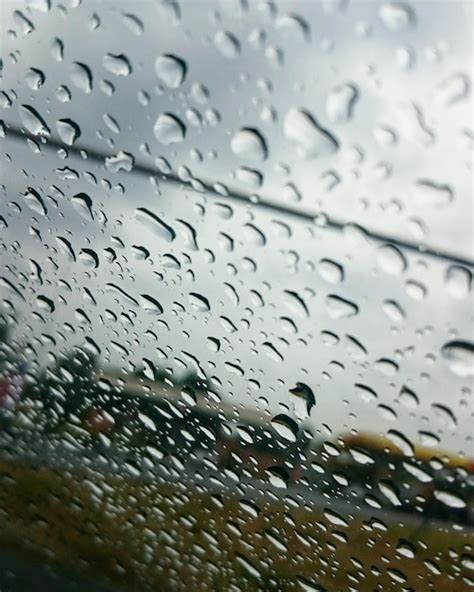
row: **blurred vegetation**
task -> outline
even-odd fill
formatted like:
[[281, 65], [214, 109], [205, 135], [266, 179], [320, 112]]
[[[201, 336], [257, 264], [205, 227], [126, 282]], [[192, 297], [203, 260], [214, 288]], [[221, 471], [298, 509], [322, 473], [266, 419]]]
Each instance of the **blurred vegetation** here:
[[[317, 590], [396, 590], [441, 590], [463, 592], [471, 588], [452, 567], [461, 564], [452, 558], [462, 556], [473, 542], [472, 533], [416, 523], [406, 525], [349, 517], [346, 525], [332, 522], [320, 511], [304, 505], [289, 506], [280, 501], [264, 502], [253, 516], [239, 502], [238, 497], [213, 495], [203, 489], [188, 490], [178, 483], [173, 485], [83, 471], [58, 471], [16, 463], [0, 462], [0, 545], [31, 551], [51, 563], [101, 574], [121, 590], [167, 590], [230, 591], [236, 584], [243, 591], [304, 590], [304, 579]], [[406, 558], [395, 551], [402, 539], [416, 550], [414, 558]], [[253, 565], [256, 571], [252, 576], [241, 559]]]

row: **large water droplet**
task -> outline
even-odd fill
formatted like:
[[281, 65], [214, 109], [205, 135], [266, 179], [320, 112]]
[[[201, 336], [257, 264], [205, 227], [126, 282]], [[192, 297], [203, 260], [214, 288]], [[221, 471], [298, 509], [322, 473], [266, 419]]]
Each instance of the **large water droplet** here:
[[19, 108], [19, 112], [21, 120], [24, 126], [31, 134], [45, 137], [49, 137], [50, 131], [47, 125], [39, 113], [32, 107], [28, 105], [21, 105]]
[[326, 103], [326, 112], [330, 120], [336, 123], [347, 121], [352, 118], [354, 107], [358, 97], [358, 91], [354, 84], [347, 83], [333, 89], [329, 94]]
[[111, 73], [117, 76], [128, 76], [132, 72], [132, 68], [128, 59], [125, 55], [121, 54], [116, 55], [110, 54], [106, 54], [103, 58], [103, 64], [105, 69]]
[[380, 247], [377, 253], [377, 260], [380, 268], [387, 273], [395, 275], [399, 275], [406, 269], [407, 265], [405, 258], [399, 249], [392, 245], [387, 244]]
[[75, 122], [70, 119], [65, 119], [57, 120], [56, 126], [60, 137], [63, 142], [68, 145], [71, 146], [81, 134], [80, 128]]
[[135, 212], [135, 216], [138, 221], [142, 223], [161, 238], [164, 238], [168, 242], [172, 242], [176, 237], [175, 231], [160, 218], [155, 214], [145, 208], [137, 208]]
[[231, 149], [234, 154], [250, 161], [259, 162], [263, 161], [267, 158], [268, 152], [266, 143], [262, 135], [255, 128], [243, 128], [233, 135], [231, 142]]
[[81, 90], [87, 94], [91, 92], [93, 87], [93, 80], [92, 73], [88, 66], [82, 63], [76, 62], [72, 65], [71, 75], [71, 79], [74, 85]]
[[447, 343], [442, 347], [441, 352], [443, 356], [448, 362], [450, 370], [456, 375], [463, 378], [474, 375], [474, 345], [471, 341], [456, 340]]
[[408, 4], [401, 2], [391, 2], [382, 4], [379, 9], [379, 17], [387, 29], [394, 32], [404, 31], [415, 24], [415, 15], [412, 8]]
[[186, 130], [185, 125], [176, 117], [168, 113], [163, 113], [158, 116], [154, 126], [154, 135], [159, 142], [166, 145], [182, 142], [185, 138]]
[[170, 88], [178, 88], [183, 83], [186, 73], [186, 65], [184, 61], [173, 55], [167, 55], [163, 55], [157, 58], [155, 62], [155, 71], [157, 76], [164, 84]]
[[223, 56], [229, 59], [234, 59], [239, 55], [240, 51], [240, 44], [237, 38], [231, 33], [227, 31], [218, 31], [214, 38], [214, 42], [215, 46]]
[[301, 155], [308, 158], [330, 155], [338, 149], [338, 142], [331, 133], [319, 126], [318, 122], [306, 111], [292, 107], [287, 113], [284, 120], [283, 127], [285, 137], [296, 144]]

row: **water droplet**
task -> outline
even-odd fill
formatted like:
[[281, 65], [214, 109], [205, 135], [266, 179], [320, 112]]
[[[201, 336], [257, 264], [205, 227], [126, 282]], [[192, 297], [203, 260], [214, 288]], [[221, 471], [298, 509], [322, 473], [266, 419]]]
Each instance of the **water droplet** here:
[[387, 317], [394, 322], [402, 322], [406, 316], [404, 311], [398, 303], [392, 300], [385, 300], [383, 303], [382, 308]]
[[407, 437], [400, 432], [396, 430], [389, 430], [387, 433], [387, 438], [400, 449], [402, 453], [406, 456], [410, 457], [414, 456], [414, 449], [413, 445]]
[[75, 122], [70, 119], [62, 119], [57, 121], [56, 126], [60, 137], [62, 141], [66, 144], [70, 146], [74, 143], [81, 134], [81, 131], [79, 127]]
[[221, 54], [225, 57], [229, 59], [235, 59], [239, 55], [240, 51], [240, 43], [238, 39], [231, 33], [227, 31], [218, 31], [214, 38], [214, 42], [215, 46]]
[[421, 301], [426, 297], [427, 291], [426, 287], [421, 283], [414, 280], [408, 280], [405, 284], [405, 288], [408, 295], [415, 300]]
[[92, 201], [89, 195], [83, 193], [79, 193], [74, 195], [71, 200], [74, 207], [85, 219], [90, 221], [93, 220], [92, 205]]
[[387, 29], [394, 32], [398, 32], [403, 31], [415, 25], [415, 15], [412, 8], [409, 5], [402, 2], [391, 2], [389, 3], [385, 3], [379, 7], [379, 17]]
[[467, 297], [471, 289], [472, 275], [469, 270], [461, 266], [453, 265], [447, 269], [445, 277], [445, 282], [448, 293], [453, 297], [461, 299]]
[[354, 316], [358, 314], [359, 310], [358, 306], [354, 303], [336, 295], [328, 295], [325, 300], [326, 308], [330, 317], [336, 319], [348, 318]]
[[179, 58], [173, 55], [166, 54], [157, 58], [155, 62], [155, 72], [158, 78], [169, 88], [178, 88], [184, 81], [186, 73], [186, 63]]
[[103, 64], [105, 69], [111, 73], [117, 76], [127, 76], [131, 74], [132, 68], [128, 59], [125, 55], [121, 54], [116, 55], [112, 54], [106, 54], [103, 58]]
[[281, 354], [273, 344], [269, 342], [265, 342], [262, 344], [262, 348], [268, 356], [269, 358], [275, 362], [280, 363], [284, 362], [284, 358]]
[[71, 79], [74, 85], [85, 93], [87, 94], [91, 92], [93, 87], [93, 80], [92, 73], [88, 66], [82, 63], [74, 62], [72, 66], [71, 73]]
[[309, 418], [312, 409], [316, 403], [315, 395], [310, 387], [304, 383], [300, 382], [297, 382], [295, 387], [289, 390], [294, 406], [295, 413], [298, 419], [303, 420]]
[[407, 263], [405, 258], [401, 251], [393, 245], [387, 244], [378, 248], [377, 257], [378, 264], [381, 269], [387, 273], [395, 275], [401, 274], [407, 267]]
[[293, 419], [288, 416], [284, 414], [278, 414], [272, 419], [271, 423], [276, 432], [285, 440], [291, 442], [295, 442], [297, 437], [298, 429], [298, 425]]
[[446, 506], [454, 508], [466, 508], [466, 502], [458, 496], [450, 492], [446, 491], [435, 490], [433, 493], [434, 497]]
[[438, 208], [448, 206], [453, 200], [453, 191], [448, 185], [435, 182], [431, 180], [426, 180], [418, 180], [413, 186], [412, 192], [416, 204], [421, 207], [434, 207]]
[[393, 361], [389, 359], [385, 358], [381, 358], [374, 363], [374, 368], [384, 375], [390, 377], [392, 377], [396, 375], [399, 369], [397, 364]]
[[270, 483], [275, 487], [281, 489], [287, 488], [288, 484], [288, 473], [283, 467], [275, 466], [267, 469], [266, 472]]
[[190, 292], [189, 295], [189, 300], [195, 309], [201, 312], [209, 312], [211, 308], [208, 299], [204, 296], [198, 293]]
[[132, 14], [122, 13], [122, 21], [129, 30], [134, 34], [138, 36], [142, 35], [144, 31], [144, 25], [142, 21], [136, 16]]
[[326, 112], [329, 118], [332, 122], [339, 123], [347, 121], [352, 118], [355, 104], [358, 98], [358, 89], [352, 84], [346, 83], [335, 88], [330, 92], [326, 101]]
[[425, 147], [433, 143], [435, 138], [434, 132], [427, 126], [423, 112], [420, 107], [413, 103], [402, 103], [399, 110], [401, 127], [406, 138], [410, 141]]
[[163, 314], [163, 308], [160, 303], [156, 299], [149, 295], [145, 294], [140, 294], [140, 304], [144, 310], [155, 315], [159, 315]]
[[121, 170], [127, 171], [127, 172], [131, 171], [134, 165], [135, 159], [132, 154], [122, 151], [113, 156], [106, 157], [105, 161], [105, 165], [108, 170], [115, 173]]
[[263, 161], [267, 158], [268, 152], [266, 143], [260, 132], [253, 128], [243, 128], [233, 135], [231, 142], [231, 149], [233, 153], [239, 157], [252, 161], [259, 162]]
[[38, 192], [34, 188], [29, 187], [23, 196], [29, 208], [35, 212], [43, 216], [47, 215], [47, 209], [45, 204], [42, 198]]
[[416, 409], [419, 405], [419, 399], [417, 395], [412, 390], [405, 386], [403, 386], [399, 394], [398, 400], [406, 407], [410, 409]]
[[176, 237], [175, 231], [160, 218], [150, 211], [145, 208], [137, 208], [135, 212], [135, 216], [138, 221], [142, 223], [160, 237], [165, 239], [168, 242], [172, 242]]
[[318, 122], [308, 112], [301, 109], [292, 108], [287, 113], [284, 119], [283, 127], [285, 137], [289, 140], [297, 145], [299, 153], [306, 158], [310, 158], [329, 155], [334, 153], [338, 148], [338, 143], [334, 136], [326, 130], [319, 126]]
[[236, 177], [241, 183], [254, 190], [259, 188], [262, 184], [263, 180], [263, 175], [258, 171], [246, 167], [242, 167], [236, 171]]
[[471, 341], [457, 340], [447, 343], [442, 347], [441, 352], [443, 356], [447, 361], [450, 369], [454, 374], [460, 377], [474, 376], [474, 345]]
[[322, 278], [329, 283], [335, 284], [341, 282], [344, 277], [343, 267], [339, 264], [332, 260], [328, 259], [320, 259], [318, 266], [318, 270]]
[[176, 117], [168, 113], [163, 113], [158, 116], [154, 126], [154, 135], [159, 142], [165, 145], [182, 142], [185, 138], [186, 130], [185, 125]]
[[25, 76], [25, 81], [28, 86], [33, 90], [38, 90], [44, 83], [46, 79], [45, 75], [40, 69], [31, 68], [26, 71]]
[[21, 105], [19, 108], [19, 112], [21, 120], [24, 126], [31, 134], [40, 136], [45, 137], [49, 137], [50, 131], [47, 125], [39, 113], [32, 107], [28, 105]]
[[469, 95], [470, 89], [470, 82], [468, 77], [463, 74], [455, 74], [441, 83], [436, 90], [436, 99], [441, 103], [447, 106], [452, 105], [464, 99]]

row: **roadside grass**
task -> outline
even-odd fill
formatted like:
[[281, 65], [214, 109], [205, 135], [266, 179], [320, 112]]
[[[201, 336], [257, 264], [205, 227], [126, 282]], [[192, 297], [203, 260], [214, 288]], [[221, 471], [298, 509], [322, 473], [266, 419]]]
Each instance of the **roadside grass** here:
[[[424, 524], [422, 528], [345, 516], [328, 518], [321, 510], [281, 501], [267, 502], [251, 514], [235, 496], [218, 497], [197, 488], [191, 491], [179, 484], [145, 482], [141, 479], [74, 469], [69, 472], [31, 466], [25, 463], [0, 461], [0, 546], [24, 550], [53, 564], [102, 576], [121, 590], [188, 591], [201, 592], [321, 590], [333, 591], [398, 590], [463, 592], [471, 589], [468, 578], [473, 576], [460, 561], [461, 556], [472, 553], [474, 542], [472, 533]], [[404, 557], [396, 550], [403, 539], [416, 551], [413, 558]]]

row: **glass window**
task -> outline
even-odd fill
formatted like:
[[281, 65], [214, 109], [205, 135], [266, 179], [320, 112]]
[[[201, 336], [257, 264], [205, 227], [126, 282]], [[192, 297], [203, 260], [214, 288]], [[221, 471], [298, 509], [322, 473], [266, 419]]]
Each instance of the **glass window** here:
[[0, 185], [0, 561], [0, 589], [15, 592], [35, 581], [39, 590], [281, 591], [468, 590], [473, 585], [474, 453], [472, 437], [474, 353], [472, 290], [473, 242], [472, 2], [447, 0], [377, 1], [150, 0], [111, 2], [96, 0], [8, 0], [1, 4]]

